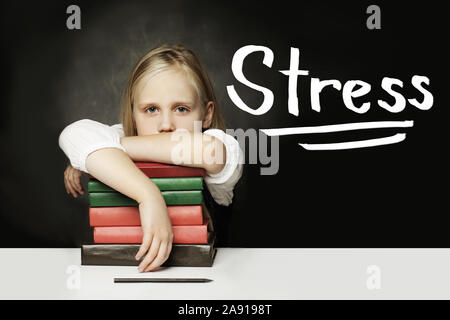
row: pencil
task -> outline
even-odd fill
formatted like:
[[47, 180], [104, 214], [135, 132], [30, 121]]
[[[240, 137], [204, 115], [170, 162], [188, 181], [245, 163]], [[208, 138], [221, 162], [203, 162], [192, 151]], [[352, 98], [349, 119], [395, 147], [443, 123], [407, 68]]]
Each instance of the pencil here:
[[114, 278], [114, 283], [127, 283], [148, 282], [209, 282], [213, 281], [211, 279], [203, 278], [132, 278], [122, 278], [118, 277], [120, 278]]

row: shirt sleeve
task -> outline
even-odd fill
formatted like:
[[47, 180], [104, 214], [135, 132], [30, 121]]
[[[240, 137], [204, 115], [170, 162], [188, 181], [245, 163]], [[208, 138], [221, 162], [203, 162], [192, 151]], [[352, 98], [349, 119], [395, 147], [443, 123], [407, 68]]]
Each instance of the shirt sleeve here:
[[88, 119], [82, 119], [71, 124], [64, 128], [59, 137], [59, 145], [60, 147], [69, 159], [72, 166], [77, 169], [82, 171], [88, 173], [85, 164], [87, 156], [94, 151], [104, 148], [117, 148], [126, 152], [124, 147], [120, 143], [120, 138], [124, 136], [123, 132], [122, 125], [118, 124], [111, 126], [106, 125], [99, 122]]
[[218, 129], [209, 129], [203, 133], [213, 136], [221, 141], [225, 145], [226, 151], [226, 162], [224, 168], [219, 173], [213, 174], [206, 174], [206, 175], [204, 180], [212, 196], [217, 203], [221, 205], [227, 206], [232, 203], [233, 195], [233, 190], [236, 184], [242, 176], [243, 164], [243, 153], [237, 140], [223, 131]]

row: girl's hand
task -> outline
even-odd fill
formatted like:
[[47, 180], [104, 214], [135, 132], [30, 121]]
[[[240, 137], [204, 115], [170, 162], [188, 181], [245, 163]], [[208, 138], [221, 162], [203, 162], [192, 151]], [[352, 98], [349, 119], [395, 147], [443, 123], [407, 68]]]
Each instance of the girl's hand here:
[[146, 253], [147, 253], [145, 257], [138, 267], [139, 272], [144, 272], [151, 271], [157, 268], [165, 262], [169, 256], [172, 248], [173, 232], [171, 222], [164, 202], [144, 201], [139, 204], [140, 215], [143, 234], [143, 238], [142, 243], [136, 257], [137, 261]]
[[84, 191], [82, 187], [80, 182], [80, 178], [83, 173], [83, 172], [79, 170], [74, 168], [69, 164], [65, 170], [64, 175], [64, 182], [66, 190], [67, 193], [71, 193], [76, 199], [78, 196], [77, 192], [84, 195]]

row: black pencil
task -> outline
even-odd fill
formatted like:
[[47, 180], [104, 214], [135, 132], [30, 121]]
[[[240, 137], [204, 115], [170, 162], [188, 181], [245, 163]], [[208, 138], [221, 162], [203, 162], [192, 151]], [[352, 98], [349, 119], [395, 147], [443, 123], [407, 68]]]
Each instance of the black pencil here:
[[135, 278], [131, 277], [133, 278], [114, 278], [114, 283], [128, 283], [147, 282], [209, 282], [213, 281], [211, 279], [203, 278]]

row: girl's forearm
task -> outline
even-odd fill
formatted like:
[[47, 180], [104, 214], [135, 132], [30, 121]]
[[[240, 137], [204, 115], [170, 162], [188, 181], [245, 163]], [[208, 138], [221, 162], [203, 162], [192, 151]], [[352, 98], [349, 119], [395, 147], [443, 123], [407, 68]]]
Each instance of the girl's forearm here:
[[89, 154], [86, 160], [86, 168], [91, 175], [100, 181], [123, 194], [135, 200], [139, 203], [146, 201], [165, 202], [157, 186], [137, 167], [126, 153], [119, 149], [115, 148], [104, 148], [95, 151]]
[[172, 133], [161, 133], [152, 135], [140, 136], [130, 136], [121, 138], [121, 144], [125, 149], [130, 158], [136, 161], [150, 161], [203, 168], [209, 173], [219, 173], [223, 168], [226, 161], [226, 149], [222, 142], [214, 137], [200, 133], [184, 132], [174, 132]]

